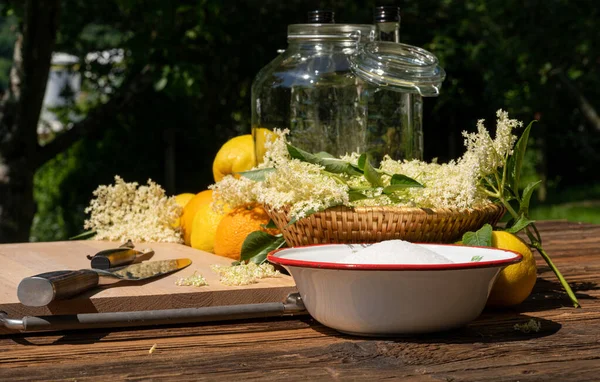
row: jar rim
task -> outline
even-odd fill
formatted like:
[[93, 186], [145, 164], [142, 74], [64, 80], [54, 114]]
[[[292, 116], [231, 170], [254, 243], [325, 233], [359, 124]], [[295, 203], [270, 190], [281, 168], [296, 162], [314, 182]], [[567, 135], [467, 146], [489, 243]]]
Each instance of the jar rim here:
[[359, 77], [368, 82], [381, 86], [389, 86], [391, 90], [417, 93], [423, 96], [435, 96], [439, 95], [442, 83], [446, 76], [444, 69], [440, 67], [437, 57], [427, 50], [411, 45], [393, 42], [372, 41], [363, 44], [359, 44], [358, 51], [349, 58], [353, 70]]

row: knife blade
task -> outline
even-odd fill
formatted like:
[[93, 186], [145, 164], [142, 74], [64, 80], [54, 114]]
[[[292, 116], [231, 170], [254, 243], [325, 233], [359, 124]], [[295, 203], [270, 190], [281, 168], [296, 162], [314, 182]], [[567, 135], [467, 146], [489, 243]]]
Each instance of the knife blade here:
[[23, 305], [37, 307], [46, 305], [53, 301], [69, 298], [98, 286], [108, 285], [123, 281], [139, 281], [152, 279], [183, 269], [192, 263], [190, 259], [183, 258], [178, 259], [155, 261], [149, 261], [105, 270], [95, 269], [67, 270], [48, 272], [25, 278], [19, 284], [17, 290], [18, 299]]

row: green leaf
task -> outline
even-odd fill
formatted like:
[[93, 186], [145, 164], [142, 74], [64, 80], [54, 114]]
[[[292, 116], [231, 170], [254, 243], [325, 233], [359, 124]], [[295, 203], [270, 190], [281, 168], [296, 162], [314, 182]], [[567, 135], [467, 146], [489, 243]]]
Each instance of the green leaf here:
[[325, 170], [333, 173], [341, 173], [351, 175], [360, 175], [361, 173], [355, 169], [355, 167], [348, 162], [335, 158], [322, 158], [317, 164], [324, 166]]
[[467, 232], [463, 235], [462, 240], [463, 245], [472, 246], [481, 246], [488, 247], [492, 245], [492, 226], [489, 224], [485, 224], [484, 226], [475, 232]]
[[362, 154], [361, 154], [359, 158], [357, 163], [357, 167], [362, 171], [364, 171], [364, 169], [365, 163], [367, 159], [367, 155], [364, 153]]
[[357, 190], [350, 190], [349, 192], [348, 190], [349, 199], [351, 202], [355, 201], [369, 198], [368, 196], [361, 192]]
[[334, 173], [344, 173], [350, 175], [360, 175], [361, 173], [356, 171], [355, 167], [348, 162], [336, 158], [328, 157], [322, 158], [291, 145], [287, 144], [288, 152], [293, 159], [297, 159], [306, 162], [323, 166], [325, 170]]
[[408, 201], [404, 198], [402, 198], [398, 196], [398, 195], [394, 193], [389, 193], [391, 194], [386, 194], [391, 201], [395, 204], [405, 203]]
[[320, 152], [313, 155], [317, 156], [315, 157], [322, 158], [336, 158], [333, 155], [326, 152]]
[[312, 154], [293, 146], [289, 144], [287, 144], [288, 153], [289, 153], [291, 158], [311, 163], [317, 163], [320, 158]]
[[528, 215], [530, 200], [534, 190], [541, 183], [541, 179], [536, 182], [532, 182], [527, 185], [523, 191], [519, 208], [519, 214], [523, 214]]
[[386, 194], [388, 194], [408, 188], [425, 188], [422, 184], [412, 178], [402, 174], [394, 174], [391, 179], [390, 185], [385, 187], [382, 191]]
[[381, 175], [371, 164], [368, 156], [364, 163], [364, 176], [369, 183], [375, 187], [384, 187], [384, 186]]
[[526, 227], [536, 222], [534, 220], [530, 220], [525, 214], [521, 214], [517, 220], [509, 227], [504, 230], [507, 232], [512, 233], [514, 234], [520, 231]]
[[518, 194], [522, 165], [526, 150], [529, 136], [532, 125], [535, 121], [532, 121], [525, 129], [523, 133], [517, 142], [514, 148], [513, 153], [510, 157], [507, 166], [508, 183], [509, 187], [511, 187], [515, 194]]
[[252, 170], [240, 172], [235, 173], [247, 178], [258, 182], [264, 181], [267, 174], [275, 172], [277, 170], [274, 168], [264, 168], [262, 169]]
[[483, 258], [483, 256], [477, 255], [475, 257], [474, 255], [471, 259], [472, 262], [477, 262], [482, 260]]
[[260, 264], [264, 262], [268, 253], [281, 247], [286, 243], [282, 235], [271, 235], [262, 231], [254, 231], [247, 236], [243, 243], [241, 253], [240, 261], [246, 262], [251, 261], [257, 264]]
[[69, 238], [69, 240], [85, 240], [93, 238], [96, 234], [96, 232], [94, 231], [87, 231]]
[[391, 179], [390, 184], [393, 185], [398, 185], [408, 187], [415, 187], [424, 188], [424, 186], [419, 182], [414, 179], [402, 174], [394, 174]]
[[271, 218], [268, 223], [265, 225], [260, 225], [265, 229], [278, 229], [277, 225], [275, 223]]

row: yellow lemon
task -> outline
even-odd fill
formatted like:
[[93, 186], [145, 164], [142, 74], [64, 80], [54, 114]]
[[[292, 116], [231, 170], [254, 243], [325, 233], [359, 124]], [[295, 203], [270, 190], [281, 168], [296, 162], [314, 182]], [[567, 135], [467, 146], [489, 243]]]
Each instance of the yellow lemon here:
[[253, 139], [251, 134], [247, 134], [232, 138], [223, 145], [217, 153], [213, 163], [213, 174], [215, 182], [217, 182], [227, 175], [249, 170], [254, 167], [256, 162], [255, 158], [254, 145]]
[[276, 140], [277, 136], [274, 132], [265, 128], [259, 127], [252, 129], [252, 133], [254, 138], [255, 150], [255, 154], [257, 162], [261, 163], [266, 152], [265, 145], [266, 142], [272, 142]]
[[194, 248], [209, 252], [214, 253], [214, 245], [217, 228], [223, 217], [231, 209], [226, 206], [222, 206], [222, 210], [216, 210], [212, 208], [212, 203], [204, 204], [199, 207], [194, 218], [191, 236], [191, 246]]
[[496, 248], [512, 250], [523, 255], [523, 260], [519, 263], [510, 265], [501, 271], [491, 291], [487, 304], [491, 306], [507, 306], [519, 304], [525, 300], [530, 294], [536, 282], [537, 276], [536, 262], [530, 249], [521, 239], [510, 233], [503, 231], [494, 231], [492, 234], [492, 246]]
[[212, 190], [205, 190], [200, 192], [191, 198], [188, 202], [183, 209], [183, 212], [180, 219], [181, 223], [181, 227], [183, 232], [184, 243], [187, 245], [191, 245], [191, 237], [193, 226], [193, 221], [197, 211], [202, 206], [208, 204], [209, 206], [212, 202]]
[[[189, 201], [191, 199], [196, 195], [192, 193], [183, 193], [175, 196], [175, 201], [180, 207], [184, 208], [185, 206]], [[171, 225], [175, 228], [180, 226], [180, 217], [178, 217]]]

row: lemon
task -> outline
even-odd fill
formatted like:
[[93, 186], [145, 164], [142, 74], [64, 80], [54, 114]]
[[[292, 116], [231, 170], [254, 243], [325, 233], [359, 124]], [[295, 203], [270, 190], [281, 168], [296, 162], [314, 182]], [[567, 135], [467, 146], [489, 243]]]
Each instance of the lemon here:
[[533, 254], [527, 245], [518, 237], [510, 233], [503, 231], [494, 231], [492, 234], [492, 246], [496, 248], [511, 250], [520, 254], [524, 257], [520, 263], [509, 265], [501, 271], [491, 291], [487, 304], [491, 306], [507, 306], [519, 304], [525, 300], [530, 294], [535, 284], [537, 277], [537, 272], [536, 263]]
[[[184, 208], [187, 203], [196, 195], [192, 193], [183, 193], [175, 196], [175, 201], [180, 207]], [[179, 216], [171, 225], [175, 228], [179, 227], [181, 223], [181, 219]]]
[[184, 243], [187, 245], [191, 245], [191, 237], [193, 226], [194, 218], [199, 208], [204, 205], [210, 205], [212, 202], [212, 190], [205, 190], [193, 196], [188, 202], [183, 209], [183, 212], [180, 219], [181, 223], [181, 227], [183, 232]]
[[218, 152], [213, 162], [213, 174], [215, 182], [217, 182], [227, 175], [249, 170], [254, 167], [256, 163], [253, 138], [251, 134], [247, 134], [232, 138], [223, 145]]
[[266, 141], [273, 142], [276, 140], [277, 136], [276, 134], [267, 128], [257, 127], [258, 128], [253, 128], [252, 133], [253, 133], [255, 148], [255, 154], [257, 162], [261, 163], [266, 152], [265, 145]]
[[200, 205], [193, 220], [191, 236], [190, 242], [192, 247], [198, 249], [209, 252], [214, 253], [214, 245], [217, 228], [223, 217], [230, 209], [224, 205], [222, 211], [213, 209], [211, 203]]

